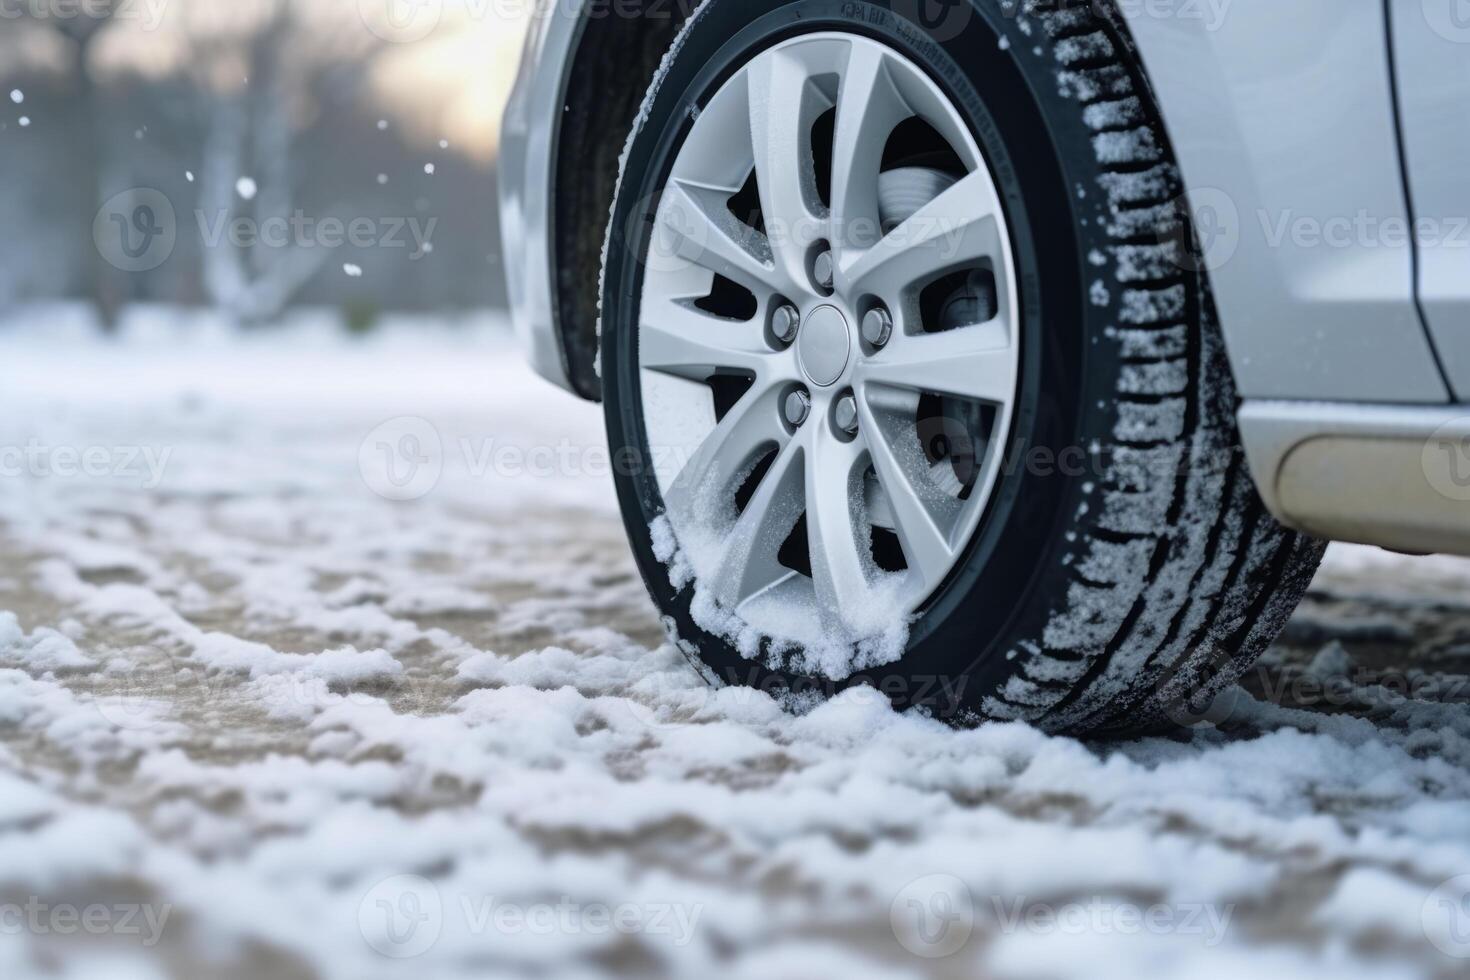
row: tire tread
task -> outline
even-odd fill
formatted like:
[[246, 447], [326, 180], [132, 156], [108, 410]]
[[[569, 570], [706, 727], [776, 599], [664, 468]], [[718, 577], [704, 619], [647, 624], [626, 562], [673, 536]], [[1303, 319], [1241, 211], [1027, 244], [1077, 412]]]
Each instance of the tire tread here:
[[1325, 545], [1281, 527], [1263, 508], [1239, 450], [1234, 421], [1235, 397], [1204, 275], [1190, 273], [1174, 241], [1183, 219], [1174, 203], [1183, 189], [1160, 118], [1131, 54], [1124, 30], [1092, 4], [1031, 1], [1021, 11], [1036, 16], [1053, 41], [1060, 92], [1080, 103], [1083, 123], [1093, 130], [1106, 229], [1117, 325], [1107, 332], [1121, 356], [1110, 464], [1083, 533], [1073, 579], [1037, 643], [1019, 643], [1008, 655], [1021, 666], [984, 705], [986, 715], [1067, 731], [1133, 731], [1165, 724], [1178, 705], [1205, 703], [1234, 681], [1278, 632], [1310, 580]]

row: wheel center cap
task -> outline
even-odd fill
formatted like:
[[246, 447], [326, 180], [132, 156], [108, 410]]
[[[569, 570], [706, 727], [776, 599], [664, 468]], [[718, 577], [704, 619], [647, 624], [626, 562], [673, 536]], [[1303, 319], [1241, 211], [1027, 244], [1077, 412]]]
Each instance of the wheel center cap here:
[[797, 354], [803, 372], [814, 386], [825, 387], [833, 384], [844, 374], [850, 354], [851, 341], [849, 324], [843, 314], [833, 306], [825, 305], [816, 309], [803, 320], [797, 342]]

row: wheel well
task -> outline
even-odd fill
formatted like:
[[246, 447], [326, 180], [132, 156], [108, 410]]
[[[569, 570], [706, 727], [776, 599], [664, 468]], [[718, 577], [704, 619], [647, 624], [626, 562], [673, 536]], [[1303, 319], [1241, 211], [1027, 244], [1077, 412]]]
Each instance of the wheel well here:
[[553, 257], [556, 320], [572, 386], [583, 397], [600, 401], [602, 387], [596, 371], [599, 286], [602, 249], [623, 147], [653, 74], [687, 15], [688, 4], [663, 0], [641, 0], [636, 4], [591, 4], [572, 63], [556, 142]]

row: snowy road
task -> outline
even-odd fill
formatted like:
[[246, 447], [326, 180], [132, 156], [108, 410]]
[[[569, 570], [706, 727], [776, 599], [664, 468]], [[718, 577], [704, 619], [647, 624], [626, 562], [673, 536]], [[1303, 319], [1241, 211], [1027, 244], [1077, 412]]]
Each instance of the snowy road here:
[[242, 341], [213, 331], [182, 344], [160, 320], [114, 344], [91, 339], [57, 314], [0, 335], [0, 815], [0, 975], [128, 978], [637, 977], [1464, 977], [1470, 950], [1470, 807], [1470, 563], [1335, 548], [1310, 597], [1274, 650], [1220, 724], [1188, 740], [1089, 745], [1006, 724], [957, 733], [853, 693], [797, 718], [760, 693], [709, 690], [668, 645], [625, 550], [610, 487], [598, 412], [530, 378], [504, 335], [492, 328], [389, 333], [354, 344], [320, 328]]

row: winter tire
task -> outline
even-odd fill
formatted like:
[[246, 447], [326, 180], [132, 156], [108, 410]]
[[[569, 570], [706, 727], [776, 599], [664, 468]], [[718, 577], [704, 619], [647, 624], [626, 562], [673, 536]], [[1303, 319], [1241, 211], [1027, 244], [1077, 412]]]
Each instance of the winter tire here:
[[1234, 391], [1165, 132], [1123, 28], [1097, 4], [918, 3], [815, 0], [708, 0], [681, 30], [652, 85], [628, 143], [609, 227], [602, 286], [601, 374], [620, 503], [638, 565], [673, 635], [712, 679], [809, 697], [869, 683], [901, 707], [919, 706], [949, 720], [1018, 719], [1055, 731], [1095, 733], [1195, 722], [1275, 636], [1308, 584], [1323, 545], [1283, 529], [1263, 510], [1237, 444]]

